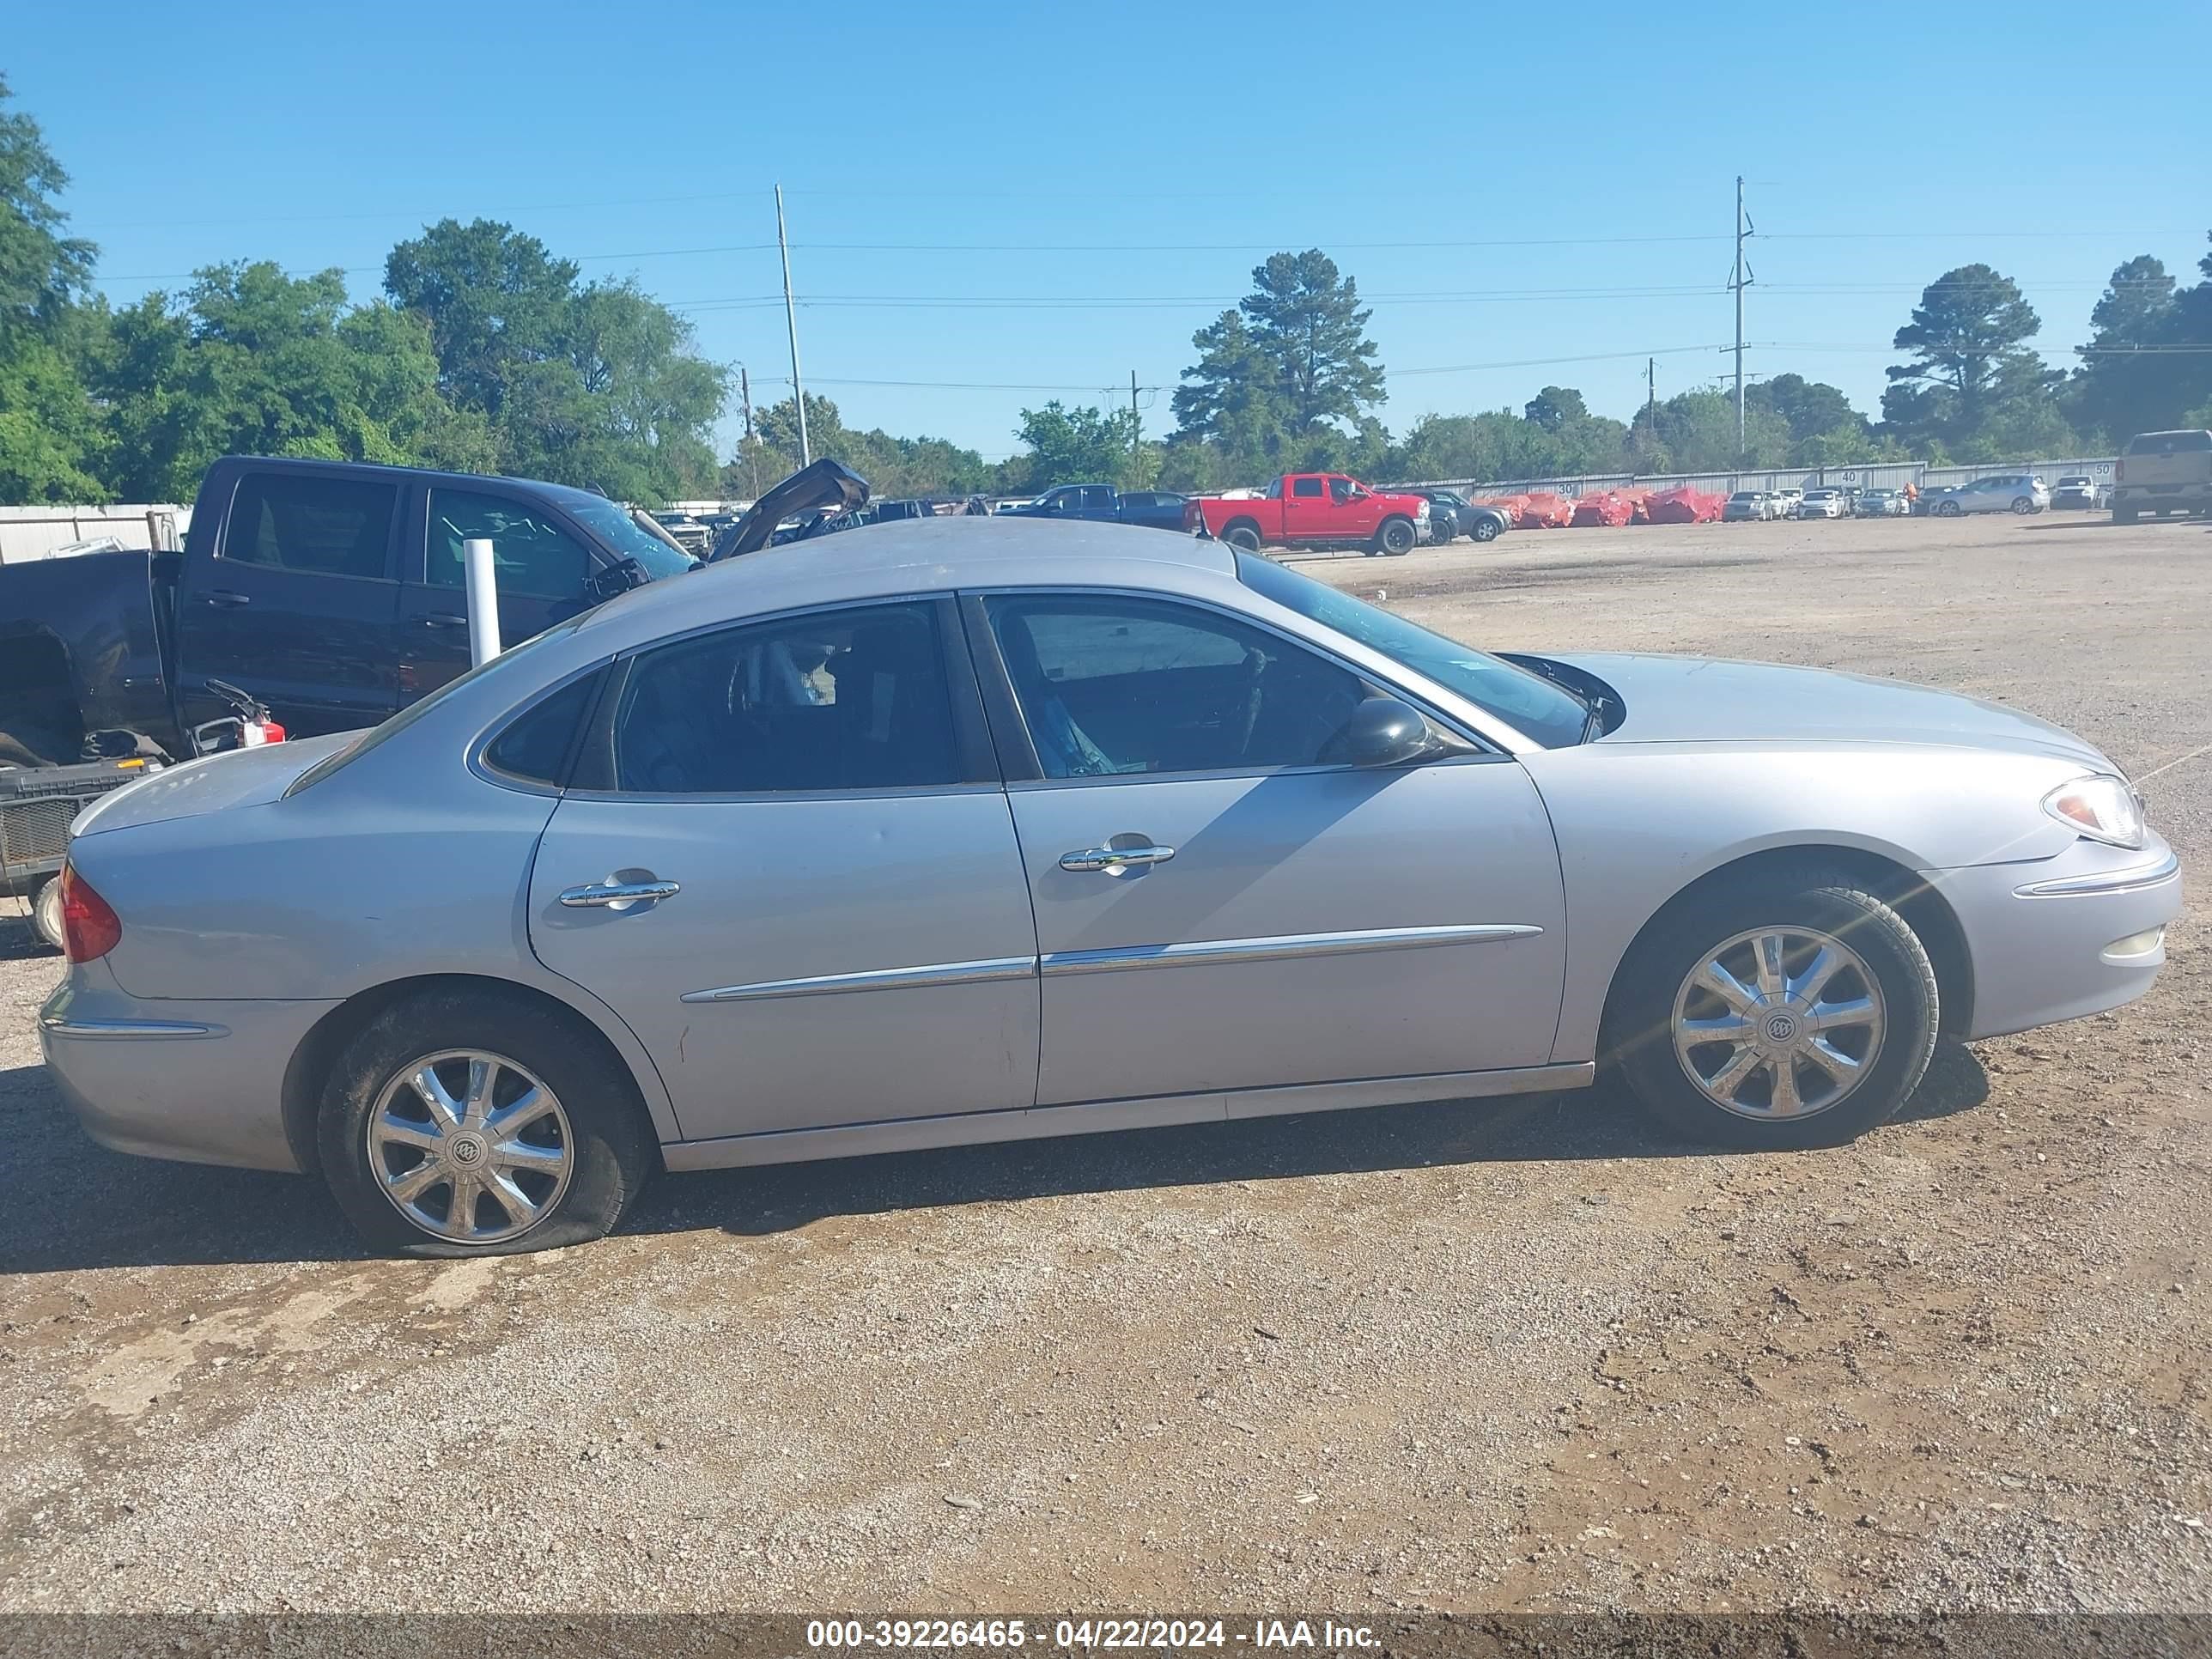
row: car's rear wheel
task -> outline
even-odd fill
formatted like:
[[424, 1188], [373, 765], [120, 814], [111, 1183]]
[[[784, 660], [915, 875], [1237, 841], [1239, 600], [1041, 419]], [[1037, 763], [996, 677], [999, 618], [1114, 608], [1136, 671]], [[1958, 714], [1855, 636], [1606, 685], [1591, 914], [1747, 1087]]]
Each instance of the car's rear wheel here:
[[2032, 497], [2023, 496], [2015, 499], [2012, 501], [2010, 509], [2014, 514], [2023, 516], [2033, 514], [2036, 510], [2035, 504]]
[[47, 944], [58, 950], [65, 948], [61, 881], [58, 876], [46, 878], [33, 893], [31, 902], [31, 918], [34, 929]]
[[499, 1255], [579, 1243], [604, 1235], [617, 1223], [653, 1169], [653, 1140], [633, 1084], [615, 1060], [567, 1018], [526, 998], [494, 992], [434, 991], [403, 1000], [376, 1018], [343, 1049], [334, 1067], [317, 1127], [324, 1174], [342, 1209], [372, 1243], [410, 1255], [447, 1257]]
[[1222, 539], [1231, 546], [1243, 551], [1257, 553], [1261, 546], [1261, 539], [1256, 529], [1249, 525], [1237, 525], [1226, 531]]
[[1471, 531], [1472, 538], [1478, 543], [1487, 543], [1495, 540], [1500, 533], [1502, 526], [1497, 519], [1487, 516], [1476, 518]]
[[1385, 520], [1379, 528], [1375, 539], [1375, 550], [1388, 556], [1401, 556], [1410, 552], [1417, 539], [1415, 527], [1411, 521], [1401, 517], [1395, 517]]
[[1607, 1036], [1633, 1091], [1660, 1121], [1692, 1140], [1755, 1150], [1782, 1150], [1839, 1144], [1889, 1119], [1917, 1088], [1931, 1057], [1938, 1026], [1938, 990], [1926, 950], [1896, 910], [1840, 876], [1810, 871], [1795, 877], [1754, 880], [1686, 906], [1652, 927], [1625, 959]]

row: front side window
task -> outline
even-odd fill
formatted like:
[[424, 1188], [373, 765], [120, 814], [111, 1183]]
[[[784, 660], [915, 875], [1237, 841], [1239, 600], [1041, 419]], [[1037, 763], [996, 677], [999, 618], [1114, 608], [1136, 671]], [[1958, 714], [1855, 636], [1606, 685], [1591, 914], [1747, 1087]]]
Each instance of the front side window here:
[[1120, 595], [1075, 595], [1002, 596], [988, 601], [988, 611], [1024, 720], [1046, 776], [1054, 778], [1270, 769], [1328, 763], [1328, 747], [1367, 692], [1364, 683], [1352, 672], [1267, 632], [1194, 607]]
[[1589, 716], [1586, 705], [1550, 680], [1439, 635], [1267, 559], [1241, 554], [1236, 558], [1239, 580], [1265, 597], [1387, 657], [1463, 697], [1546, 747], [1570, 746], [1580, 742]]
[[388, 483], [309, 475], [248, 475], [240, 482], [224, 535], [221, 556], [226, 560], [308, 574], [379, 579], [387, 576], [387, 556], [397, 489]]
[[433, 586], [458, 588], [465, 586], [465, 541], [481, 538], [493, 542], [495, 567], [500, 590], [545, 598], [562, 599], [581, 595], [592, 562], [585, 545], [557, 525], [549, 513], [521, 499], [438, 488], [430, 491], [426, 579]]
[[715, 794], [921, 787], [962, 781], [935, 607], [925, 602], [865, 606], [781, 619], [678, 641], [641, 655], [633, 667], [616, 714], [613, 735], [616, 787], [629, 792]]
[[1344, 477], [1333, 477], [1328, 481], [1332, 499], [1340, 505], [1348, 502], [1352, 497], [1354, 488], [1352, 481]]

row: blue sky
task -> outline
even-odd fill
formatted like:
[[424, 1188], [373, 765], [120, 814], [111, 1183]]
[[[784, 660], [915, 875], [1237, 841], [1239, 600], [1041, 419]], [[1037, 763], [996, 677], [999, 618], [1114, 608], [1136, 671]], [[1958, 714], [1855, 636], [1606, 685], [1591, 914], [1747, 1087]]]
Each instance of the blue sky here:
[[2042, 4], [1881, 6], [1344, 4], [649, 6], [394, 2], [376, 7], [118, 4], [16, 9], [0, 66], [71, 173], [75, 227], [100, 244], [102, 284], [123, 300], [229, 257], [346, 268], [357, 297], [373, 295], [389, 246], [441, 215], [497, 216], [687, 311], [707, 356], [750, 368], [758, 403], [789, 394], [770, 186], [787, 187], [805, 378], [855, 423], [1010, 453], [1018, 410], [1053, 397], [1096, 402], [1137, 373], [1148, 431], [1163, 432], [1192, 331], [1239, 295], [1268, 250], [1320, 246], [1358, 280], [1390, 377], [1385, 422], [1522, 403], [1547, 381], [1581, 386], [1599, 410], [1626, 416], [1655, 350], [1662, 396], [1723, 373], [1733, 179], [1743, 173], [1755, 223], [1749, 367], [1829, 380], [1873, 410], [1893, 335], [1924, 282], [1977, 258], [2021, 280], [2062, 362], [2115, 264], [2147, 251], [2191, 279], [2212, 221], [2203, 65], [2212, 61], [2212, 5], [2151, 0], [2109, 14]]

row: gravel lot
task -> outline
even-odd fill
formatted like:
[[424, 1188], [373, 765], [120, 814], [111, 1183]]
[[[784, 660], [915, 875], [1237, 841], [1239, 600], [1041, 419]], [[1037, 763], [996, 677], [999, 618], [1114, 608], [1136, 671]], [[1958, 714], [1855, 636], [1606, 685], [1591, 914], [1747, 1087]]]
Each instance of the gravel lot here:
[[[1690, 1155], [1653, 1141], [1612, 1094], [1473, 1103], [666, 1180], [623, 1237], [552, 1255], [444, 1265], [367, 1260], [309, 1182], [112, 1156], [82, 1138], [40, 1069], [31, 1018], [58, 961], [0, 925], [0, 1610], [567, 1609], [1310, 1610], [1870, 1607], [2212, 1609], [2212, 1368], [2205, 929], [2188, 917], [2154, 994], [2117, 1015], [1944, 1053], [1905, 1118], [1847, 1149], [1792, 1157]], [[1905, 677], [2014, 702], [2085, 732], [2146, 782], [2154, 822], [2200, 868], [2212, 852], [2212, 538], [2203, 526], [2033, 519], [1558, 531], [1305, 568], [1485, 645], [1705, 651]]]

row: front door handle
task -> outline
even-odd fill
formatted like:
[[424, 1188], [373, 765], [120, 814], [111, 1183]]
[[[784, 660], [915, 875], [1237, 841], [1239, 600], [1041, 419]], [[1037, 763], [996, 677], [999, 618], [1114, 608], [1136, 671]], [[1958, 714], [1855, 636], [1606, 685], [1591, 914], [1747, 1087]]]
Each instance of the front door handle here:
[[204, 595], [204, 603], [211, 606], [224, 608], [235, 608], [251, 605], [251, 596], [228, 590], [214, 590]]
[[468, 618], [465, 616], [448, 613], [434, 613], [422, 616], [418, 619], [423, 626], [438, 629], [448, 629], [465, 628], [468, 627]]
[[1060, 868], [1069, 872], [1099, 872], [1117, 876], [1130, 868], [1164, 864], [1174, 859], [1177, 852], [1174, 847], [1146, 842], [1125, 847], [1102, 847], [1066, 853], [1059, 859]]
[[557, 895], [560, 904], [572, 908], [605, 907], [624, 910], [635, 903], [669, 898], [680, 892], [679, 884], [672, 880], [649, 879], [627, 882], [611, 880], [569, 887]]

